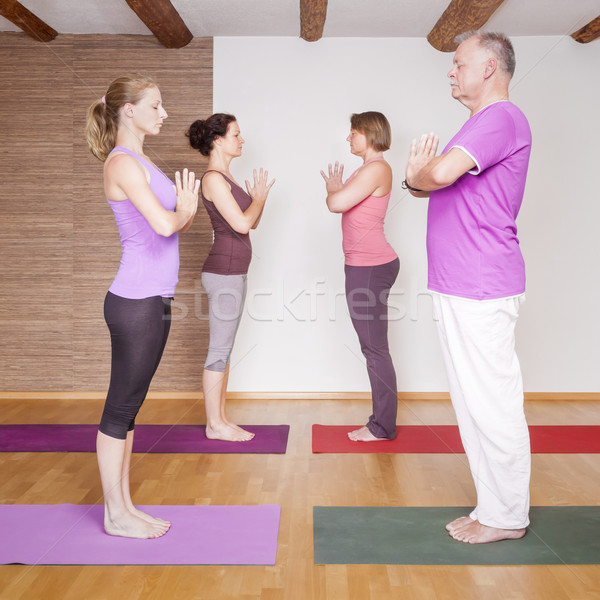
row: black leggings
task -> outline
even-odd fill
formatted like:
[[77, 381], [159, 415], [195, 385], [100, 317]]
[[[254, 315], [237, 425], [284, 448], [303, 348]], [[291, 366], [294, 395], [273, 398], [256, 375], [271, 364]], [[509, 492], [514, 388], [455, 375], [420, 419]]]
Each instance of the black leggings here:
[[99, 429], [103, 434], [118, 439], [126, 439], [128, 431], [133, 430], [135, 418], [145, 398], [153, 376], [160, 362], [170, 329], [171, 319], [171, 299], [158, 296], [142, 299], [127, 299], [108, 292], [104, 304], [104, 316], [110, 332], [112, 353], [110, 384]]

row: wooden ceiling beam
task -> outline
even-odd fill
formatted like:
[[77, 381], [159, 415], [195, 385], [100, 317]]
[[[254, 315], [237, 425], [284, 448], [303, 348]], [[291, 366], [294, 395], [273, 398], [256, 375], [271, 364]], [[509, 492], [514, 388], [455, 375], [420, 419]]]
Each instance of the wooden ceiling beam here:
[[482, 28], [504, 0], [451, 0], [449, 5], [427, 37], [430, 44], [438, 50], [445, 52], [455, 51], [457, 47], [455, 37], [465, 32]]
[[193, 39], [193, 35], [188, 28], [177, 11], [169, 0], [126, 0], [129, 6], [152, 32], [162, 45], [168, 48], [180, 48], [185, 46]]
[[48, 42], [54, 39], [59, 33], [30, 11], [17, 0], [0, 0], [0, 15], [7, 19], [33, 38], [39, 41]]
[[328, 0], [300, 0], [300, 10], [301, 38], [309, 42], [318, 41], [322, 36], [326, 17]]
[[593, 20], [589, 23], [571, 35], [574, 40], [580, 43], [588, 43], [600, 37], [600, 16], [599, 16]]

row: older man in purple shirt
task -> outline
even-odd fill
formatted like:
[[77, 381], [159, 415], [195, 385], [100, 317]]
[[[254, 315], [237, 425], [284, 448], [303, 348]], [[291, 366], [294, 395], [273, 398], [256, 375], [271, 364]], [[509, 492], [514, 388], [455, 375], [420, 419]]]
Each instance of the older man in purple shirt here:
[[529, 522], [530, 443], [523, 407], [523, 388], [520, 367], [515, 351], [514, 331], [525, 289], [525, 270], [515, 222], [523, 198], [531, 145], [531, 134], [526, 117], [508, 98], [508, 86], [516, 65], [512, 43], [502, 34], [470, 32], [461, 36], [449, 76], [453, 96], [470, 110], [470, 118], [437, 157], [438, 138], [432, 134], [425, 134], [411, 145], [404, 186], [416, 197], [429, 197], [427, 241], [429, 279], [452, 400], [477, 492], [477, 505], [471, 513], [448, 524], [446, 528], [454, 539], [469, 543], [483, 543], [523, 537]]

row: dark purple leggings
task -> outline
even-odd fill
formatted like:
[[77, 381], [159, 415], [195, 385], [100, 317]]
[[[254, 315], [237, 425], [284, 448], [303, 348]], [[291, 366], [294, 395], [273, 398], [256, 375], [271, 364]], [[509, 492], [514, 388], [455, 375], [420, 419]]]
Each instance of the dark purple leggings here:
[[351, 318], [359, 339], [362, 352], [365, 358], [372, 391], [373, 411], [366, 426], [375, 437], [391, 439], [396, 438], [397, 394], [396, 376], [389, 350], [387, 335], [387, 301], [390, 289], [399, 273], [399, 258], [383, 265], [371, 266], [355, 266], [345, 265], [346, 285], [346, 297]]
[[127, 299], [108, 292], [105, 299], [104, 310], [105, 319], [110, 332], [112, 353], [110, 384], [99, 429], [103, 433], [116, 439], [126, 439], [128, 431], [133, 430], [135, 418], [145, 398], [152, 379], [161, 359], [168, 336], [171, 322], [171, 299], [158, 296], [142, 299]]

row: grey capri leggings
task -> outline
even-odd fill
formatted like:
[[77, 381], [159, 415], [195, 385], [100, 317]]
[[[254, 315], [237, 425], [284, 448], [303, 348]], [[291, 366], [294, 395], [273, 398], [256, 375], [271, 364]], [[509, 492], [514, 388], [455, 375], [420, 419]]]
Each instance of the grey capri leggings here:
[[247, 283], [247, 275], [223, 275], [207, 272], [202, 272], [201, 281], [208, 297], [209, 317], [209, 347], [204, 368], [211, 371], [224, 372], [230, 361], [230, 357], [234, 342], [241, 318], [246, 295]]

